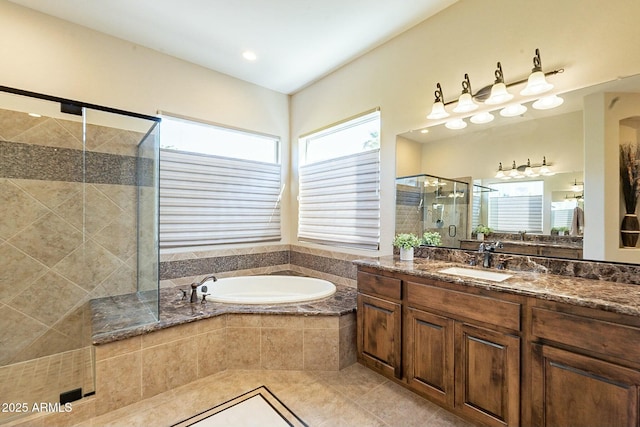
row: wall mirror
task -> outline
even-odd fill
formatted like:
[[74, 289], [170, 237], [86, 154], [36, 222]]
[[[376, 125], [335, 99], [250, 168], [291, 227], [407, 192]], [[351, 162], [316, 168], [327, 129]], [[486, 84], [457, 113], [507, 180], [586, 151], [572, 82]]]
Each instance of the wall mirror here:
[[[593, 195], [605, 188], [603, 172], [585, 161], [585, 140], [593, 138], [594, 129], [590, 122], [585, 124], [584, 113], [585, 97], [608, 93], [640, 93], [640, 74], [557, 95], [564, 99], [564, 103], [555, 109], [537, 110], [528, 105], [527, 112], [515, 117], [501, 117], [496, 111], [492, 122], [484, 124], [469, 124], [466, 128], [458, 130], [447, 129], [442, 122], [397, 135], [396, 156], [396, 178], [425, 174], [469, 183], [468, 230], [460, 230], [456, 239], [444, 239], [443, 246], [467, 249], [477, 249], [479, 245], [474, 231], [478, 225], [496, 225], [502, 229], [492, 238], [519, 244], [508, 247], [508, 252], [522, 254], [611, 261], [620, 261], [597, 253], [582, 252], [582, 242], [588, 234], [605, 228], [605, 220], [595, 215], [589, 217], [589, 185]], [[407, 224], [413, 222], [416, 232], [429, 231], [430, 226], [419, 206], [412, 210], [405, 206], [396, 209], [396, 232], [408, 232]], [[510, 174], [513, 168], [522, 175], [529, 163], [537, 176], [505, 180], [497, 177], [500, 165], [504, 174]], [[609, 180], [618, 178], [617, 157], [614, 164], [609, 162], [604, 173]], [[538, 174], [544, 162], [551, 169], [553, 175]], [[607, 107], [612, 108], [617, 99], [615, 96]], [[448, 231], [448, 223], [437, 225]], [[398, 212], [411, 212], [412, 218]], [[521, 196], [509, 199], [500, 195]], [[618, 218], [609, 218], [607, 222], [615, 222]], [[552, 247], [568, 249], [550, 251]], [[591, 206], [602, 202], [596, 199]], [[527, 203], [531, 204], [530, 210], [525, 209]]]

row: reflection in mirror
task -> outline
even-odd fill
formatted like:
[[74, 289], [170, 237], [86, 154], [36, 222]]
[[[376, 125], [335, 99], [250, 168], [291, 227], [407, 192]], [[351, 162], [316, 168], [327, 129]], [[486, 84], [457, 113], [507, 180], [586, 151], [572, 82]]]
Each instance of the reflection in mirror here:
[[[469, 200], [467, 237], [460, 239], [460, 245], [451, 240], [443, 244], [451, 247], [478, 246], [474, 229], [481, 224], [495, 229], [489, 239], [514, 242], [510, 252], [572, 258], [582, 258], [582, 238], [591, 232], [590, 255], [586, 259], [616, 260], [615, 256], [605, 256], [601, 237], [611, 208], [602, 201], [604, 188], [611, 193], [612, 187], [604, 181], [617, 176], [617, 168], [602, 154], [594, 166], [593, 155], [595, 147], [603, 153], [608, 152], [606, 138], [591, 118], [587, 123], [583, 117], [585, 100], [613, 92], [617, 93], [640, 92], [640, 76], [633, 76], [562, 94], [565, 101], [560, 107], [549, 110], [537, 110], [529, 107], [526, 112], [516, 117], [504, 117], [497, 115], [493, 122], [481, 125], [472, 124], [461, 130], [449, 130], [442, 124], [418, 129], [398, 135], [396, 149], [396, 176], [428, 174], [471, 183], [476, 190], [483, 186], [497, 191], [474, 191]], [[496, 178], [501, 167], [506, 176], [514, 169], [522, 174], [530, 163], [534, 174], [539, 173], [543, 162], [556, 174], [531, 176], [507, 180]], [[524, 210], [508, 212], [515, 205], [521, 209], [524, 203], [512, 203], [516, 200], [539, 203], [533, 216], [534, 204]], [[606, 122], [607, 110], [618, 108], [611, 103], [601, 107], [600, 122]], [[588, 154], [585, 148], [585, 139], [590, 145]], [[594, 213], [591, 217], [586, 205]], [[636, 109], [640, 115], [640, 104]]]
[[422, 238], [425, 232], [439, 233], [442, 246], [460, 248], [460, 241], [467, 238], [468, 232], [469, 183], [452, 180], [430, 175], [421, 174], [419, 175], [397, 178], [396, 183], [396, 233], [412, 233]]

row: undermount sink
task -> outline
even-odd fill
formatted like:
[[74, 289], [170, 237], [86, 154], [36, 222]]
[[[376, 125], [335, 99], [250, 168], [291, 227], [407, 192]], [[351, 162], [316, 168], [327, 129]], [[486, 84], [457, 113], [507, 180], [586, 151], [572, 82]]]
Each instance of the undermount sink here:
[[501, 282], [510, 278], [513, 275], [507, 274], [494, 272], [481, 270], [464, 268], [458, 267], [453, 267], [437, 271], [440, 273], [455, 275], [496, 282]]

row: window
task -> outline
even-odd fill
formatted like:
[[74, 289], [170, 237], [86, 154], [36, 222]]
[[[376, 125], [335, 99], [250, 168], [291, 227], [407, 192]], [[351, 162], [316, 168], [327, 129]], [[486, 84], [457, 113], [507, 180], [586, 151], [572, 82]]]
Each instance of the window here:
[[344, 122], [307, 136], [300, 139], [302, 157], [299, 178], [299, 221], [298, 240], [334, 246], [353, 247], [374, 250], [379, 249], [380, 231], [380, 210], [379, 177], [380, 168], [379, 149], [380, 115], [378, 110]]
[[281, 169], [279, 162], [279, 142], [278, 138], [171, 117], [164, 116], [161, 125], [160, 180], [160, 248], [187, 248], [222, 244], [270, 241], [279, 240], [281, 236], [280, 217]]
[[498, 232], [516, 232], [525, 230], [530, 233], [542, 233], [543, 181], [525, 181], [521, 182], [502, 183], [490, 185], [495, 191], [489, 193], [488, 208], [489, 227]]

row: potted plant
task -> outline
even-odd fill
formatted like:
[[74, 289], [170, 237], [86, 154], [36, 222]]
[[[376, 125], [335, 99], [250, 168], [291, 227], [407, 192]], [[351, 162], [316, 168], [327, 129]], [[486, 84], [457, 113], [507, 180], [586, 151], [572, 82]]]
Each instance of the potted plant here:
[[620, 165], [619, 163], [621, 186], [622, 194], [624, 199], [625, 213], [620, 229], [621, 235], [621, 239], [623, 247], [636, 247], [640, 232], [640, 224], [636, 212], [637, 203], [640, 196], [640, 144], [633, 145], [629, 143], [620, 145]]
[[481, 224], [476, 227], [475, 231], [477, 239], [477, 240], [482, 241], [492, 233], [492, 228], [488, 227]]
[[404, 261], [409, 261], [413, 260], [414, 248], [420, 246], [421, 240], [415, 234], [411, 233], [402, 233], [396, 235], [393, 242], [393, 246], [400, 249], [400, 259]]
[[428, 246], [440, 246], [442, 243], [442, 241], [440, 233], [436, 232], [428, 232], [428, 231], [423, 234], [423, 243]]

